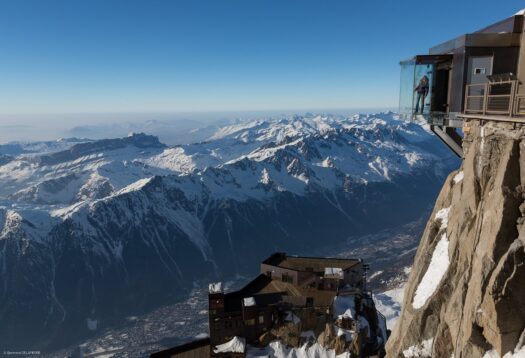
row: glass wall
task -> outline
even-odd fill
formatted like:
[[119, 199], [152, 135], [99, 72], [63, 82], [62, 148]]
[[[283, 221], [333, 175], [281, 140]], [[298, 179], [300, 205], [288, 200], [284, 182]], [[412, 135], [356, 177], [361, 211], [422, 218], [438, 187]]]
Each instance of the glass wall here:
[[415, 60], [408, 60], [400, 63], [401, 67], [400, 87], [399, 100], [399, 113], [402, 118], [406, 120], [412, 120], [413, 115], [414, 103], [414, 84], [415, 64]]
[[401, 117], [407, 120], [414, 120], [416, 114], [421, 114], [428, 119], [430, 114], [433, 80], [434, 64], [417, 64], [415, 59], [405, 61], [401, 62], [400, 96], [399, 101], [399, 110]]

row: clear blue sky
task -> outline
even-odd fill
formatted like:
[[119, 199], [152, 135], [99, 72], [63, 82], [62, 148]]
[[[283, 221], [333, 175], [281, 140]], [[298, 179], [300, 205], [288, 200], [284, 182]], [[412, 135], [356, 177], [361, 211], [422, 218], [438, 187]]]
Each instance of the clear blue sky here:
[[512, 15], [525, 5], [519, 1], [499, 0], [442, 0], [438, 1], [404, 0], [206, 0], [85, 0], [0, 0], [0, 114], [28, 113], [135, 112], [162, 111], [197, 111], [388, 107], [397, 106], [399, 73], [398, 61], [418, 53], [425, 53], [430, 46]]

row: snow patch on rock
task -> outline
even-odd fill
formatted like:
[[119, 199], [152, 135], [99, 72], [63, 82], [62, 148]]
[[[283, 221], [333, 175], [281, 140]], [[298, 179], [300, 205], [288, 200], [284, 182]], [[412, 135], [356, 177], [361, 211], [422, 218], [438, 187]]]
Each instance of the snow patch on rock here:
[[458, 172], [454, 177], [453, 180], [455, 184], [457, 184], [463, 180], [464, 178], [464, 171], [462, 171]]
[[448, 251], [449, 241], [445, 233], [444, 233], [435, 248], [429, 265], [423, 277], [416, 290], [412, 304], [412, 305], [416, 310], [424, 306], [428, 299], [432, 296], [439, 285], [449, 266], [450, 262]]
[[432, 350], [433, 338], [424, 341], [420, 344], [412, 346], [403, 351], [403, 354], [405, 358], [430, 358], [432, 353]]
[[333, 301], [333, 310], [334, 308], [333, 314], [335, 319], [347, 318], [354, 319], [356, 318], [355, 300], [354, 296], [336, 296]]
[[387, 328], [393, 330], [396, 324], [400, 314], [402, 306], [404, 296], [405, 284], [401, 286], [381, 293], [376, 293], [374, 296], [374, 300], [375, 306], [378, 311], [385, 316]]
[[193, 159], [191, 155], [186, 154], [184, 148], [179, 147], [165, 149], [162, 153], [147, 159], [143, 162], [156, 168], [166, 169], [174, 172], [183, 173], [190, 173], [195, 170], [197, 166]]
[[140, 190], [152, 180], [152, 177], [148, 178], [140, 179], [129, 185], [123, 188], [116, 193], [116, 195], [123, 194], [131, 192]]
[[279, 341], [275, 341], [263, 348], [259, 348], [248, 346], [246, 354], [247, 358], [261, 357], [278, 358], [313, 358], [311, 357], [320, 358], [350, 358], [350, 352], [345, 352], [339, 355], [335, 355], [335, 350], [325, 348], [318, 343], [310, 344], [306, 343], [302, 347], [296, 348], [292, 348], [288, 347]]
[[260, 182], [265, 185], [267, 185], [271, 182], [270, 177], [268, 170], [265, 168], [264, 168], [261, 173], [261, 177]]
[[223, 287], [222, 282], [215, 282], [217, 283], [213, 283], [209, 284], [209, 293], [219, 293], [223, 292]]
[[217, 345], [214, 350], [214, 353], [244, 353], [246, 347], [246, 343], [245, 338], [235, 336], [229, 341], [223, 344]]
[[512, 352], [508, 352], [502, 357], [499, 354], [495, 349], [488, 351], [483, 355], [483, 358], [521, 358], [525, 358], [525, 346], [524, 346], [519, 349], [517, 348]]
[[440, 220], [441, 222], [440, 230], [446, 229], [448, 225], [448, 218], [450, 210], [450, 207], [446, 208], [443, 208], [437, 212], [437, 213], [435, 216], [435, 220]]

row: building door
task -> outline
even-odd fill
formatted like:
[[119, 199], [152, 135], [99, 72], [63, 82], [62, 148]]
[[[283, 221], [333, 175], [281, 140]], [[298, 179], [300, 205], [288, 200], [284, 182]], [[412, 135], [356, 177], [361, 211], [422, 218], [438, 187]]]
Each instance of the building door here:
[[437, 66], [434, 75], [434, 87], [432, 91], [431, 112], [441, 112], [443, 113], [448, 112], [449, 94], [449, 81], [451, 69], [451, 63], [444, 63]]
[[477, 84], [484, 83], [488, 82], [487, 77], [488, 75], [492, 75], [493, 61], [493, 56], [473, 56], [469, 58], [468, 63], [468, 67], [467, 84]]

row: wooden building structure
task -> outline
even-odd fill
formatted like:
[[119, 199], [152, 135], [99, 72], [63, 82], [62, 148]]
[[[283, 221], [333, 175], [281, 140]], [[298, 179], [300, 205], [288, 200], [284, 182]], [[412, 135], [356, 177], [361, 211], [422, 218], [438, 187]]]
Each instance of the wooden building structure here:
[[386, 329], [384, 316], [375, 311], [371, 293], [366, 291], [366, 266], [361, 260], [333, 258], [292, 256], [281, 253], [275, 253], [261, 263], [259, 275], [239, 290], [225, 293], [221, 283], [209, 284], [209, 338], [202, 339], [152, 354], [151, 358], [180, 358], [223, 357], [239, 358], [245, 356], [245, 352], [220, 352], [218, 348], [240, 339], [245, 343], [256, 347], [261, 345], [260, 339], [266, 332], [281, 328], [290, 322], [301, 331], [312, 331], [327, 324], [337, 324], [344, 329], [358, 331], [358, 322], [347, 315], [339, 317], [334, 306], [336, 297], [353, 301], [350, 306], [354, 307], [357, 313], [368, 317], [367, 333], [369, 337], [359, 337], [357, 350], [364, 352], [379, 352], [378, 340], [381, 330], [381, 320]]
[[301, 322], [303, 330], [313, 329], [320, 321], [331, 321], [331, 304], [335, 296], [340, 292], [346, 291], [351, 292], [360, 291], [364, 285], [364, 274], [362, 260], [289, 256], [283, 253], [275, 253], [261, 263], [261, 274], [241, 289], [230, 293], [218, 292], [209, 292], [209, 323], [211, 346], [224, 343], [236, 336], [243, 336], [249, 344], [257, 344], [260, 336], [271, 329], [297, 317]]
[[316, 288], [319, 290], [325, 290], [336, 291], [346, 285], [350, 285], [354, 287], [362, 287], [364, 274], [362, 261], [353, 259], [325, 258], [310, 257], [288, 256], [283, 253], [275, 253], [261, 263], [261, 273], [279, 281], [288, 282], [303, 288]]

